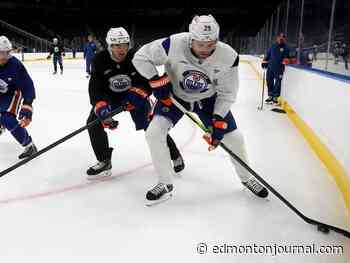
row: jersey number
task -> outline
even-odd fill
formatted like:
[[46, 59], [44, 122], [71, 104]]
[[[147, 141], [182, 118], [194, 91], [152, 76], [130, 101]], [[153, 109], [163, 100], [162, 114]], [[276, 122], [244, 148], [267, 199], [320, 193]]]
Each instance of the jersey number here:
[[211, 26], [209, 25], [204, 25], [204, 31], [211, 31]]

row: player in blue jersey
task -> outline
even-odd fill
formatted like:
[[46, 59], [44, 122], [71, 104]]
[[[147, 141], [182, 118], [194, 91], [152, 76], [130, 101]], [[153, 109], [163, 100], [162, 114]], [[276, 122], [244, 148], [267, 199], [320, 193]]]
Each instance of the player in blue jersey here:
[[34, 144], [31, 137], [25, 128], [31, 123], [33, 111], [32, 104], [35, 97], [35, 91], [32, 79], [28, 74], [23, 64], [16, 58], [11, 55], [12, 45], [6, 36], [0, 36], [0, 125], [11, 133], [18, 143], [22, 145], [25, 148], [23, 153], [19, 155], [20, 159], [26, 158], [37, 152], [36, 146]]

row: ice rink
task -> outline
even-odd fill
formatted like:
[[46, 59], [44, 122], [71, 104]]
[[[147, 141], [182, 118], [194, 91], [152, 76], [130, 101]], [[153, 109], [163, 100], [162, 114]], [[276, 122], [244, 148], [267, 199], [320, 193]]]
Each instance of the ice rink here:
[[[111, 144], [114, 148], [113, 157], [113, 176], [108, 180], [97, 182], [87, 182], [85, 170], [96, 162], [86, 131], [0, 179], [0, 263], [23, 262], [47, 263], [60, 262], [165, 262], [241, 262], [245, 263], [286, 262], [348, 263], [350, 259], [350, 240], [332, 231], [328, 236], [318, 232], [315, 227], [305, 223], [270, 193], [269, 200], [258, 199], [241, 185], [226, 154], [221, 149], [208, 153], [206, 144], [201, 138], [202, 132], [184, 117], [171, 132], [176, 142], [181, 148], [187, 167], [175, 180], [175, 192], [173, 198], [154, 207], [145, 207], [145, 192], [157, 182], [151, 162], [143, 131], [136, 132], [128, 112], [116, 116], [120, 123], [118, 130], [109, 132]], [[298, 208], [310, 217], [350, 230], [350, 222], [343, 199], [332, 178], [286, 115], [272, 112], [267, 106], [264, 111], [256, 111], [260, 100], [261, 83], [249, 64], [240, 63], [240, 89], [237, 102], [232, 109], [238, 125], [245, 136], [251, 167]], [[52, 75], [52, 66], [49, 61], [29, 62], [25, 64], [35, 83], [37, 95], [34, 105], [34, 115], [29, 130], [38, 148], [42, 148], [85, 124], [90, 110], [87, 87], [89, 82], [85, 77], [83, 60], [64, 61], [65, 75]], [[223, 246], [224, 244], [233, 246], [254, 245], [262, 246], [267, 245], [341, 245], [345, 253], [336, 255], [318, 255], [288, 254], [283, 255], [255, 254], [215, 253], [214, 246]], [[0, 170], [4, 169], [18, 161], [17, 157], [22, 150], [7, 131], [0, 138]], [[206, 243], [208, 251], [203, 254], [197, 252], [198, 243]]]
[[[328, 63], [328, 65], [327, 70], [333, 73], [336, 73], [348, 76], [350, 76], [350, 70], [345, 68], [345, 65], [343, 61], [342, 63], [342, 58], [338, 64], [336, 64], [334, 63], [334, 59], [330, 59]], [[318, 69], [325, 70], [326, 66], [326, 61], [324, 60], [316, 60], [318, 61], [313, 61], [312, 66], [314, 68]]]

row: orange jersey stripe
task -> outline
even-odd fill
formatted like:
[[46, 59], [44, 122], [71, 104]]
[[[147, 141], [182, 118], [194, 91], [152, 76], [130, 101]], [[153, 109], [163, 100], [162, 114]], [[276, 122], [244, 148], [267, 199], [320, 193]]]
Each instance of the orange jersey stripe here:
[[21, 92], [19, 91], [15, 91], [15, 93], [10, 105], [8, 109], [8, 112], [13, 113], [15, 115], [17, 115], [17, 113], [21, 97]]
[[129, 89], [132, 93], [133, 92], [139, 95], [144, 98], [146, 98], [148, 95], [148, 93], [144, 90], [140, 88], [132, 87]]
[[154, 88], [159, 88], [166, 85], [166, 84], [170, 83], [170, 79], [169, 78], [167, 75], [165, 75], [163, 76], [157, 80], [153, 80], [149, 82], [151, 87]]

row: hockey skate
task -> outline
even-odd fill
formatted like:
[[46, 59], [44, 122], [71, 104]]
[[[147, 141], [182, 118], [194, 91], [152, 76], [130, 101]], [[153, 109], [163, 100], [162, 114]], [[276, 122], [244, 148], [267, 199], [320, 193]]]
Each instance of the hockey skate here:
[[33, 144], [35, 143], [31, 143], [26, 146], [25, 145], [25, 149], [23, 153], [18, 156], [19, 159], [24, 159], [29, 157], [38, 151], [37, 150], [37, 149], [35, 145]]
[[146, 205], [148, 206], [152, 206], [165, 201], [171, 198], [172, 196], [173, 186], [172, 184], [168, 184], [166, 185], [162, 183], [158, 183], [155, 187], [148, 191], [146, 195]]
[[53, 75], [56, 75], [57, 73], [57, 71], [55, 71], [54, 70]]
[[279, 102], [277, 97], [274, 97], [272, 101], [272, 104], [276, 106], [279, 106]]
[[273, 97], [271, 96], [269, 96], [265, 101], [266, 104], [272, 104], [273, 102]]
[[110, 177], [112, 173], [111, 171], [112, 167], [111, 162], [110, 160], [107, 160], [99, 162], [97, 164], [91, 167], [87, 170], [87, 179], [90, 180], [95, 180], [102, 179], [108, 177]]
[[173, 168], [176, 173], [178, 173], [182, 171], [185, 167], [184, 161], [181, 155], [177, 158], [178, 159], [173, 160]]
[[250, 177], [247, 182], [242, 182], [242, 184], [257, 196], [262, 198], [266, 198], [268, 196], [268, 192], [266, 188], [259, 183], [254, 177]]

